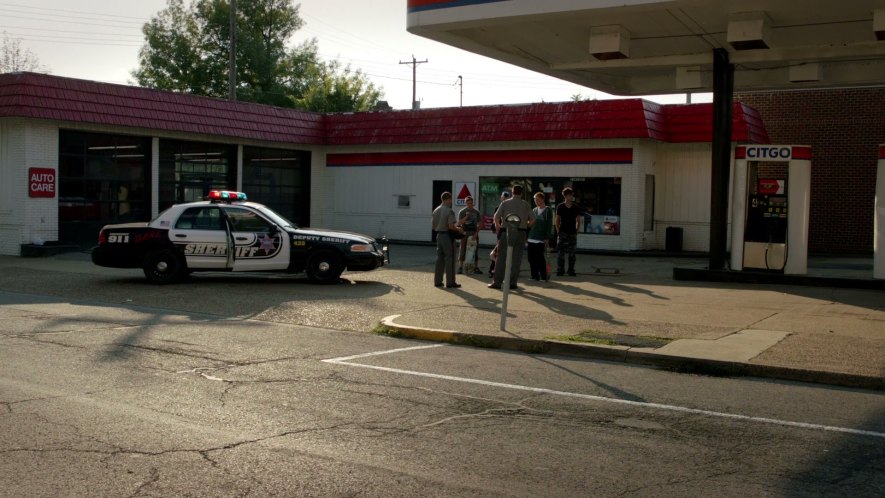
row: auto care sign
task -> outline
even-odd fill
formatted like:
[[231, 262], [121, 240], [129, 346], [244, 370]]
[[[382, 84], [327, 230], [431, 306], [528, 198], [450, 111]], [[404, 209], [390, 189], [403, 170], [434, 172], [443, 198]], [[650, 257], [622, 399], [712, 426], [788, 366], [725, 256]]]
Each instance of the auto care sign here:
[[56, 171], [52, 168], [29, 168], [28, 173], [29, 197], [39, 197], [54, 198], [56, 193]]

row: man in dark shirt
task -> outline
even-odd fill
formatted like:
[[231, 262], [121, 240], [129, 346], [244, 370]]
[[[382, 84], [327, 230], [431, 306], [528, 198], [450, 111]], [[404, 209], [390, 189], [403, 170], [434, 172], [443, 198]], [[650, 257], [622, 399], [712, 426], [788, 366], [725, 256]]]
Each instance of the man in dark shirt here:
[[568, 256], [568, 276], [576, 276], [575, 267], [576, 258], [575, 253], [577, 238], [577, 233], [582, 221], [581, 210], [574, 202], [574, 192], [569, 186], [562, 191], [565, 201], [557, 206], [554, 221], [556, 232], [558, 237], [557, 242], [558, 253], [557, 262], [557, 275], [562, 277], [565, 273], [565, 265], [566, 253]]

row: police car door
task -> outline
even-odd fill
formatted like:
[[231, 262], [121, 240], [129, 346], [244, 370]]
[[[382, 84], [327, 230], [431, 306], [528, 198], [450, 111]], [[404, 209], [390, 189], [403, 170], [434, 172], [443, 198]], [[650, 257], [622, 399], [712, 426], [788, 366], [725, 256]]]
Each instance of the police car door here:
[[287, 269], [289, 265], [289, 241], [288, 234], [271, 221], [265, 218], [256, 211], [244, 206], [221, 206], [231, 223], [234, 243], [233, 266], [233, 271], [266, 271]]
[[169, 233], [169, 237], [173, 244], [182, 249], [189, 269], [225, 269], [229, 268], [230, 239], [222, 213], [217, 205], [206, 205], [187, 208], [178, 218]]

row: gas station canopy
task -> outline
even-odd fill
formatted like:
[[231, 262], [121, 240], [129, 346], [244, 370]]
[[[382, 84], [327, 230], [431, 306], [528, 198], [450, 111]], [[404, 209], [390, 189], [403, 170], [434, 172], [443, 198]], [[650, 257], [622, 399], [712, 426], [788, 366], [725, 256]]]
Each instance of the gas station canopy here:
[[885, 0], [543, 0], [408, 0], [408, 32], [610, 94], [629, 95], [711, 91], [713, 83], [713, 49], [726, 49], [734, 69], [734, 91], [877, 85], [885, 84]]

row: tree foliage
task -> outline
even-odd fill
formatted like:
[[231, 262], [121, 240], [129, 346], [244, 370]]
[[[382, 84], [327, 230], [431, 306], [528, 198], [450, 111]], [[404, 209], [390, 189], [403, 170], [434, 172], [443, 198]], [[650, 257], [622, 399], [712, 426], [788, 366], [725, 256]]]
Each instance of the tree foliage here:
[[[362, 72], [340, 67], [336, 62], [325, 62], [320, 59], [316, 39], [311, 40], [290, 48], [287, 44], [292, 35], [303, 26], [298, 7], [287, 0], [250, 0], [237, 3], [237, 41], [236, 45], [237, 75], [236, 95], [239, 100], [325, 112], [370, 110], [381, 97], [381, 91], [368, 81]], [[145, 44], [140, 51], [139, 66], [132, 74], [139, 84], [146, 87], [224, 98], [229, 95], [230, 0], [197, 0], [187, 5], [181, 0], [168, 0], [167, 7], [144, 25]]]
[[0, 45], [0, 73], [4, 73], [26, 71], [48, 73], [49, 71], [45, 67], [41, 65], [36, 55], [28, 49], [22, 47], [20, 39], [10, 37], [4, 30], [3, 35], [2, 45]]

